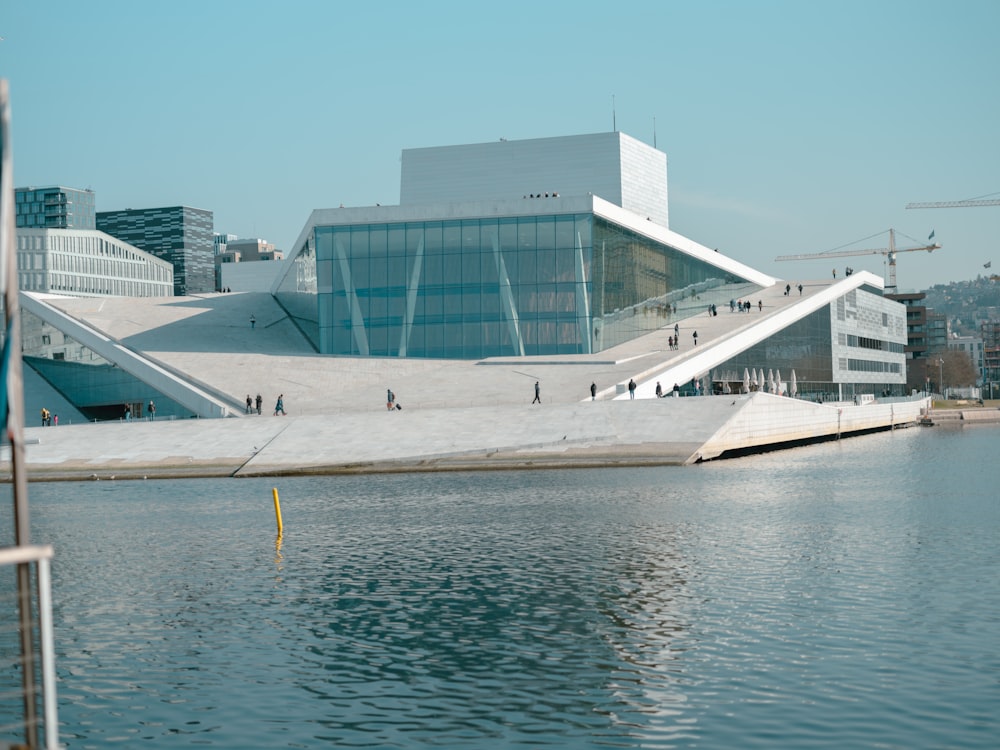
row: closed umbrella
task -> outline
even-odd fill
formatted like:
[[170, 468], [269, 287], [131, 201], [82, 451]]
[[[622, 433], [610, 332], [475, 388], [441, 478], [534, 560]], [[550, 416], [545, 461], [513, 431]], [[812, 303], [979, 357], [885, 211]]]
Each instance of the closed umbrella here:
[[781, 391], [781, 377], [780, 370], [775, 370], [776, 393], [780, 395]]
[[749, 393], [751, 383], [749, 371], [745, 367], [743, 378], [743, 389], [744, 393]]
[[752, 368], [751, 373], [751, 386], [756, 389], [758, 385], [757, 370]]
[[774, 394], [775, 390], [775, 383], [773, 371], [770, 368], [768, 371], [768, 391]]
[[791, 375], [791, 388], [790, 392], [792, 397], [795, 397], [797, 394], [797, 383], [796, 376], [794, 368]]

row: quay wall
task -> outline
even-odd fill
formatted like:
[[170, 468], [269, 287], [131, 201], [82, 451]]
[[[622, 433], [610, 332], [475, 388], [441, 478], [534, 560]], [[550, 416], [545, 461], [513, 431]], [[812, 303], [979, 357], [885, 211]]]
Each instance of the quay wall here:
[[892, 428], [917, 422], [930, 409], [930, 399], [923, 398], [905, 401], [875, 402], [859, 406], [848, 403], [821, 404], [764, 393], [754, 393], [744, 407], [701, 447], [698, 457], [704, 460], [717, 457], [728, 451], [741, 451], [786, 443], [799, 443], [852, 434]]
[[[728, 451], [749, 451], [916, 423], [926, 408], [926, 400], [860, 406], [818, 404], [758, 392], [750, 395], [601, 401], [566, 404], [476, 407], [420, 410], [352, 412], [335, 415], [87, 424], [25, 429], [28, 480], [212, 476], [246, 476], [587, 466], [684, 465], [721, 456]], [[0, 451], [0, 471], [9, 479], [9, 446]]]

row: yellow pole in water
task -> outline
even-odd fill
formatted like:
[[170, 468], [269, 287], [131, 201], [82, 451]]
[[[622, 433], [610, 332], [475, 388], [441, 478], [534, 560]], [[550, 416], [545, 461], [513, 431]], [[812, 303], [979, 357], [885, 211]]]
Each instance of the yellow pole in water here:
[[280, 506], [279, 497], [277, 488], [273, 488], [273, 497], [276, 516], [278, 536], [281, 536], [283, 531], [283, 527]]

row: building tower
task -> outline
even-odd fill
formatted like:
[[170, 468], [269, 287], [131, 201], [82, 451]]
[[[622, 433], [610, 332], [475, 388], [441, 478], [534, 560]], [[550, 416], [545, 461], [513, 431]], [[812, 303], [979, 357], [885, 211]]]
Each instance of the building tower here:
[[98, 229], [173, 264], [174, 274], [174, 294], [178, 296], [215, 291], [214, 258], [214, 217], [212, 211], [183, 206], [144, 209], [130, 209], [97, 213], [96, 218]]

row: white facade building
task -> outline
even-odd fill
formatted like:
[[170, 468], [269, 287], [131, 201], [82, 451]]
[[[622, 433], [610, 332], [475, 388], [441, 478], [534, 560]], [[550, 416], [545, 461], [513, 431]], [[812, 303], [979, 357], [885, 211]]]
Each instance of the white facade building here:
[[665, 153], [621, 132], [614, 131], [594, 134], [402, 150], [400, 204], [449, 203], [508, 201], [512, 199], [594, 195], [668, 228], [667, 158]]
[[17, 228], [16, 233], [19, 290], [88, 297], [97, 296], [153, 297], [173, 296], [173, 269], [172, 264], [98, 230]]

